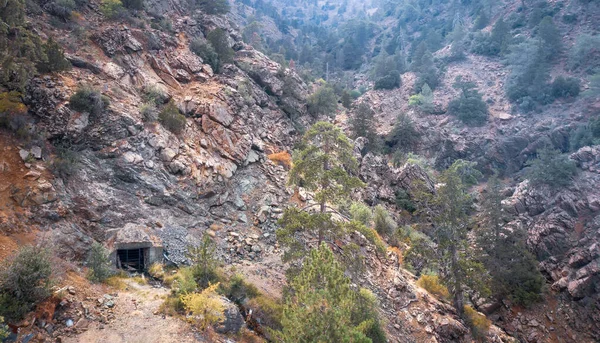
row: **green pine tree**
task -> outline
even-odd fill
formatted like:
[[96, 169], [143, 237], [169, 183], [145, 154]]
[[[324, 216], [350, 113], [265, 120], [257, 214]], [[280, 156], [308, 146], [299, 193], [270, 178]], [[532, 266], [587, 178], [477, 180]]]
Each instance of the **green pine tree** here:
[[[371, 339], [365, 334], [374, 324], [374, 318], [360, 318], [356, 312], [357, 306], [357, 293], [350, 288], [350, 281], [344, 274], [344, 269], [340, 266], [331, 250], [323, 242], [318, 248], [311, 251], [299, 273], [290, 282], [290, 295], [286, 297], [283, 311], [282, 330], [274, 333], [276, 340], [288, 343], [324, 342], [372, 343]], [[362, 321], [357, 323], [353, 321], [353, 314]]]
[[300, 149], [295, 152], [293, 158], [293, 167], [290, 172], [289, 184], [297, 186], [301, 186], [314, 193], [314, 198], [318, 205], [317, 213], [310, 213], [305, 209], [291, 207], [285, 210], [283, 215], [279, 222], [281, 227], [277, 232], [277, 238], [286, 249], [284, 256], [286, 260], [301, 258], [305, 255], [309, 247], [306, 240], [298, 236], [302, 234], [308, 234], [316, 237], [318, 245], [325, 241], [330, 242], [344, 233], [344, 225], [332, 219], [332, 214], [335, 210], [330, 206], [346, 199], [355, 188], [364, 186], [363, 182], [353, 174], [357, 172], [358, 164], [353, 155], [353, 145], [340, 129], [329, 123], [323, 122], [317, 122], [307, 131], [302, 140]]
[[462, 315], [463, 313], [466, 288], [475, 289], [483, 293], [486, 293], [485, 274], [482, 265], [473, 258], [473, 252], [467, 239], [468, 226], [470, 221], [469, 212], [472, 206], [473, 200], [471, 196], [467, 191], [467, 186], [463, 180], [469, 180], [473, 177], [468, 173], [470, 164], [458, 159], [454, 164], [442, 173], [439, 178], [439, 186], [434, 194], [426, 193], [417, 194], [418, 200], [421, 207], [419, 211], [424, 214], [429, 213], [433, 224], [432, 238], [438, 245], [437, 251], [440, 267], [440, 273], [451, 294], [455, 309]]
[[535, 258], [527, 249], [525, 241], [525, 233], [517, 228], [506, 228], [505, 223], [507, 218], [502, 208], [502, 185], [495, 175], [489, 179], [482, 201], [482, 219], [481, 226], [477, 232], [477, 242], [482, 252], [482, 261], [492, 278], [491, 289], [494, 296], [499, 299], [509, 298], [518, 304], [526, 306], [539, 299], [544, 285], [544, 279], [537, 267], [537, 262]]

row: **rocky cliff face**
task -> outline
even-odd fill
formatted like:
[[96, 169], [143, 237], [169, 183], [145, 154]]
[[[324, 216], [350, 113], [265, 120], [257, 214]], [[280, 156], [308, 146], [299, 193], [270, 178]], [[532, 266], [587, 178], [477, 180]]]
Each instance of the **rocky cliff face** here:
[[[142, 227], [160, 238], [172, 261], [185, 264], [185, 246], [196, 243], [204, 233], [213, 236], [222, 259], [275, 288], [282, 286], [280, 253], [274, 235], [277, 219], [288, 202], [306, 200], [286, 187], [287, 165], [269, 155], [289, 152], [298, 137], [292, 117], [307, 123], [305, 99], [310, 90], [293, 69], [285, 68], [242, 41], [235, 10], [228, 18], [193, 12], [182, 1], [147, 1], [147, 14], [171, 18], [173, 32], [104, 20], [93, 3], [80, 23], [88, 33], [81, 38], [49, 25], [43, 15], [30, 18], [42, 34], [60, 39], [74, 68], [68, 72], [35, 78], [29, 84], [24, 99], [35, 122], [29, 129], [43, 134], [40, 140], [26, 144], [2, 135], [0, 201], [0, 229], [5, 233], [38, 229], [63, 258], [82, 260], [93, 240], [111, 246], [121, 229], [134, 225]], [[536, 254], [551, 289], [545, 302], [531, 309], [514, 309], [507, 303], [491, 318], [508, 333], [528, 342], [578, 340], [585, 342], [599, 339], [600, 288], [600, 200], [595, 187], [600, 181], [600, 147], [585, 147], [570, 156], [581, 170], [572, 186], [557, 191], [546, 187], [533, 187], [518, 178], [506, 192], [505, 209], [512, 216], [508, 225], [527, 228], [529, 248]], [[501, 89], [506, 75], [499, 62], [471, 56], [463, 64], [451, 65], [436, 95], [435, 104], [443, 109], [457, 92], [450, 87], [455, 76], [462, 75], [478, 84], [491, 106], [492, 121], [483, 128], [464, 128], [444, 113], [427, 116], [406, 106], [415, 78], [410, 72], [403, 75], [403, 88], [395, 91], [369, 91], [358, 100], [371, 104], [379, 121], [378, 132], [389, 132], [398, 113], [408, 112], [423, 137], [417, 150], [442, 169], [460, 157], [478, 162], [483, 172], [501, 168], [507, 177], [517, 174], [537, 148], [549, 142], [556, 148], [566, 150], [573, 126], [587, 115], [579, 110], [583, 102], [553, 105], [548, 117], [511, 115]], [[472, 337], [451, 307], [414, 286], [414, 276], [402, 269], [398, 255], [378, 256], [365, 238], [356, 233], [347, 239], [359, 242], [367, 259], [368, 273], [360, 282], [378, 295], [391, 339], [398, 342], [465, 342]], [[416, 184], [435, 189], [431, 177], [414, 163], [393, 169], [383, 155], [359, 154], [365, 139], [356, 140], [361, 178], [369, 184], [358, 196], [370, 204], [384, 202], [393, 207], [398, 189], [411, 194]], [[205, 34], [216, 27], [226, 30], [235, 58], [218, 74], [187, 47], [193, 38], [204, 39]], [[182, 134], [173, 134], [159, 123], [143, 121], [144, 92], [151, 87], [167, 100], [172, 99], [187, 119]], [[77, 112], [68, 107], [68, 98], [84, 83], [97, 89], [110, 99], [110, 105], [100, 116]], [[58, 147], [64, 147], [77, 157], [69, 177], [54, 176], [48, 167], [61, 155]], [[494, 343], [512, 341], [500, 328], [493, 327], [487, 338]], [[273, 38], [282, 34], [272, 29]]]

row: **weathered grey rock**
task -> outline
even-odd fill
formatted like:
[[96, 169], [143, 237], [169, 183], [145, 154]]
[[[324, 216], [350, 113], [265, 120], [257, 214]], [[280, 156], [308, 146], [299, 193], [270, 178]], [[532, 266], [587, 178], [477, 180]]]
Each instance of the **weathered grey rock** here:
[[216, 325], [215, 329], [218, 333], [227, 334], [234, 334], [238, 333], [245, 324], [244, 319], [241, 314], [238, 308], [235, 304], [225, 297], [221, 297], [221, 300], [225, 306], [225, 312], [224, 310], [225, 319]]

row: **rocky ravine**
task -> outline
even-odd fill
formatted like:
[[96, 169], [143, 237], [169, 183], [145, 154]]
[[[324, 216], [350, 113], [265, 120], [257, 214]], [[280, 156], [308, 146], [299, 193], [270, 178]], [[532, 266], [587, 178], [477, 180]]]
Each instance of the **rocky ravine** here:
[[[196, 243], [205, 232], [214, 237], [223, 260], [229, 264], [243, 261], [244, 270], [270, 293], [277, 293], [281, 286], [281, 275], [274, 285], [268, 273], [257, 275], [250, 272], [266, 260], [273, 271], [282, 269], [274, 234], [276, 220], [294, 193], [286, 187], [286, 165], [269, 160], [268, 154], [288, 151], [296, 137], [289, 115], [305, 114], [306, 86], [292, 70], [285, 70], [259, 52], [242, 43], [237, 32], [224, 18], [198, 15], [193, 18], [180, 16], [176, 2], [166, 7], [154, 8], [170, 14], [177, 34], [173, 37], [149, 28], [143, 30], [121, 25], [107, 25], [93, 13], [86, 17], [85, 27], [92, 33], [87, 44], [76, 51], [66, 51], [75, 69], [59, 75], [48, 75], [32, 80], [27, 90], [26, 102], [36, 121], [31, 130], [44, 133], [46, 138], [29, 145], [11, 148], [3, 173], [15, 179], [31, 179], [29, 183], [12, 182], [15, 186], [7, 195], [15, 204], [7, 208], [7, 226], [17, 221], [27, 224], [29, 230], [40, 229], [45, 243], [52, 246], [62, 258], [82, 260], [94, 239], [110, 246], [119, 232], [132, 227], [141, 227], [160, 237], [172, 260], [184, 264], [186, 245]], [[361, 280], [378, 294], [384, 307], [385, 320], [393, 342], [447, 342], [468, 340], [469, 332], [448, 305], [438, 302], [414, 286], [412, 278], [405, 276], [396, 261], [372, 262], [372, 276]], [[216, 27], [224, 28], [230, 33], [231, 45], [236, 52], [234, 64], [226, 65], [218, 76], [187, 48], [188, 40]], [[140, 111], [143, 89], [151, 84], [172, 99], [187, 117], [186, 129], [178, 137], [157, 123], [144, 123]], [[110, 107], [99, 116], [75, 112], [67, 106], [69, 97], [81, 83], [94, 86], [110, 99]], [[50, 143], [68, 146], [78, 157], [71, 176], [63, 179], [47, 175], [48, 162], [55, 158], [56, 151]], [[33, 21], [55, 37], [69, 37], [67, 33], [50, 29], [40, 16]], [[151, 36], [159, 41], [160, 50], [149, 50], [147, 39]], [[489, 334], [496, 341], [511, 341], [497, 330]], [[362, 237], [365, 253], [375, 259], [372, 249]], [[24, 216], [14, 209], [27, 208]]]

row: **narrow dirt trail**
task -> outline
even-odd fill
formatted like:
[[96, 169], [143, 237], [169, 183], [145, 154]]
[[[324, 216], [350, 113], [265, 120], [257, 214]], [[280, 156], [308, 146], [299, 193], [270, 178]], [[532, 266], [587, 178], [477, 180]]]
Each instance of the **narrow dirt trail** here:
[[163, 288], [156, 288], [150, 285], [140, 285], [128, 279], [128, 290], [118, 291], [118, 296], [114, 298], [115, 305], [114, 312], [116, 319], [107, 324], [101, 324], [94, 321], [86, 331], [76, 336], [63, 338], [62, 343], [181, 343], [204, 342], [200, 337], [196, 337], [189, 324], [176, 318], [155, 314], [170, 290]]

